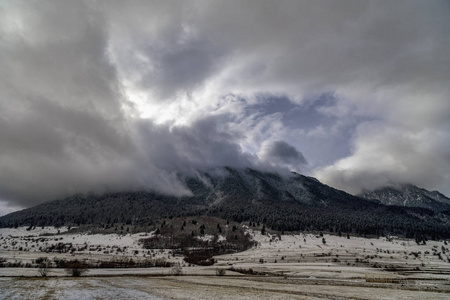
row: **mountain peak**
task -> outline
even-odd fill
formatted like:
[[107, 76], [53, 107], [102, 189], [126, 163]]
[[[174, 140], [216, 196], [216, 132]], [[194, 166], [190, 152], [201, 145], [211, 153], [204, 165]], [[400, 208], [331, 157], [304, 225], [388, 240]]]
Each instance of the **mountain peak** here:
[[430, 209], [434, 211], [445, 211], [450, 210], [450, 199], [444, 195], [437, 191], [429, 191], [411, 184], [396, 184], [383, 187], [380, 187], [372, 191], [364, 191], [360, 194], [358, 196], [369, 199], [378, 201], [386, 205], [391, 205], [409, 207], [418, 207]]

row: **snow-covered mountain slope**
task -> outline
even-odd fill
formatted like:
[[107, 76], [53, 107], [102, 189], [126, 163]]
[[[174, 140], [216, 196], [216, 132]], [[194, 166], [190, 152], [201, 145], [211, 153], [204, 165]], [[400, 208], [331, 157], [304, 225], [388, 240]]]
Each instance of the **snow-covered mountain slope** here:
[[405, 184], [403, 185], [395, 185], [376, 189], [372, 191], [366, 191], [360, 194], [359, 196], [369, 199], [377, 200], [386, 205], [391, 205], [409, 207], [418, 207], [430, 209], [436, 211], [450, 211], [450, 199], [436, 191], [431, 191], [409, 184]]

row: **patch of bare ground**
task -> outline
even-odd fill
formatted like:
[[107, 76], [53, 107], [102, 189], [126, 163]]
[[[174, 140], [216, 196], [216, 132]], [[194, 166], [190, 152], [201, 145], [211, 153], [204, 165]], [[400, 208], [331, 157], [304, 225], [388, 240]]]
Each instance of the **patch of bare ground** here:
[[[242, 278], [244, 280], [250, 280], [254, 281], [281, 284], [309, 285], [328, 286], [360, 287], [365, 287], [387, 289], [395, 289], [415, 291], [430, 291], [450, 294], [450, 284], [448, 281], [440, 280], [424, 280], [418, 278], [405, 280], [400, 283], [373, 283], [362, 280], [342, 280], [330, 278], [324, 279], [296, 278], [270, 277], [261, 276], [260, 277]], [[421, 280], [420, 283], [417, 282]]]
[[[363, 283], [361, 284], [356, 283], [351, 284], [335, 281], [327, 282], [319, 280], [306, 280], [308, 281], [295, 280], [273, 277], [218, 278], [212, 277], [187, 277], [167, 278], [161, 279], [161, 281], [168, 281], [184, 286], [187, 282], [190, 289], [197, 289], [193, 286], [202, 287], [218, 288], [238, 291], [274, 293], [283, 299], [389, 299], [449, 299], [450, 293], [443, 291], [410, 290], [406, 288], [393, 285], [371, 285]], [[182, 298], [185, 299], [198, 299], [196, 298]], [[206, 298], [197, 298], [200, 299], [208, 299]]]

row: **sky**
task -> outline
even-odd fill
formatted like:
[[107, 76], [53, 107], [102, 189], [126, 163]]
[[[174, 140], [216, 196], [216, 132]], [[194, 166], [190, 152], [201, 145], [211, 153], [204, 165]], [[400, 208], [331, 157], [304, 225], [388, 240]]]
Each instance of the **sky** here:
[[194, 174], [199, 170], [225, 166], [283, 172], [289, 170], [316, 177], [324, 183], [353, 194], [387, 185], [409, 183], [450, 195], [450, 3], [446, 1], [383, 0], [239, 1], [32, 1], [0, 1], [0, 215], [48, 201], [80, 193], [100, 193], [114, 191], [152, 189], [166, 194], [185, 195], [190, 193], [177, 179], [178, 174]]

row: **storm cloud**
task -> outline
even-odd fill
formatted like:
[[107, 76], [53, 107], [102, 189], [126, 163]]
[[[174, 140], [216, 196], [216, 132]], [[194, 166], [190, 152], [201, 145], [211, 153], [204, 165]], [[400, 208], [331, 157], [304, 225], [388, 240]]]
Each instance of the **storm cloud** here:
[[267, 141], [262, 144], [261, 150], [259, 154], [259, 157], [265, 160], [272, 161], [278, 164], [283, 164], [296, 166], [294, 165], [302, 165], [307, 163], [302, 153], [297, 150], [296, 148], [284, 141]]
[[194, 174], [198, 169], [222, 166], [289, 169], [317, 177], [325, 183], [353, 193], [391, 183], [410, 183], [450, 194], [450, 85], [450, 6], [447, 1], [229, 1], [194, 1], [1, 1], [0, 7], [0, 214], [71, 194], [120, 190], [156, 189], [162, 192], [179, 195], [189, 193], [176, 179], [179, 173]]

